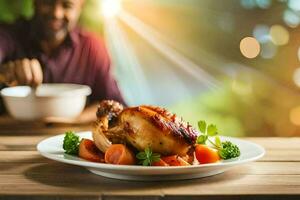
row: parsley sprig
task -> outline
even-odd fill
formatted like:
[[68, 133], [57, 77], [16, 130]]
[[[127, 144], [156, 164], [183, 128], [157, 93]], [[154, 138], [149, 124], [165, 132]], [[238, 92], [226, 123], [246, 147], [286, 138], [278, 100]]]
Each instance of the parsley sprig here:
[[79, 145], [80, 141], [79, 136], [75, 135], [76, 134], [72, 131], [68, 131], [64, 133], [66, 134], [65, 135], [63, 143], [63, 148], [65, 151], [65, 153], [73, 155], [78, 155]]
[[143, 152], [139, 152], [136, 156], [138, 160], [139, 158], [139, 164], [142, 164], [144, 166], [149, 166], [154, 162], [156, 162], [160, 160], [160, 154], [156, 153], [153, 153], [151, 149], [148, 146]]
[[[218, 129], [217, 131], [216, 125], [211, 124], [207, 126], [206, 122], [202, 120], [198, 122], [198, 127], [201, 133], [197, 138], [197, 144], [206, 144], [207, 141], [213, 145], [218, 151], [219, 156], [223, 159], [225, 160], [238, 157], [240, 156], [240, 151], [237, 145], [236, 145], [229, 141], [222, 142], [219, 136], [218, 135]], [[215, 141], [210, 140], [209, 137], [215, 137]]]
[[198, 144], [205, 144], [207, 140], [209, 140], [208, 136], [216, 136], [218, 134], [217, 130], [216, 125], [211, 124], [207, 126], [206, 122], [202, 120], [203, 121], [199, 121], [198, 124], [199, 129], [202, 134], [198, 136], [197, 141]]

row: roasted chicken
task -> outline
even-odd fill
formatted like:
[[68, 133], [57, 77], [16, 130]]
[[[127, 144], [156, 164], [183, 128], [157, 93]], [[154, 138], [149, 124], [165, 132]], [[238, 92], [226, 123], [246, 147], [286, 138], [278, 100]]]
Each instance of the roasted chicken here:
[[139, 151], [142, 151], [149, 146], [153, 151], [161, 154], [162, 155], [175, 155], [185, 156], [192, 152], [193, 152], [193, 147], [197, 137], [198, 132], [185, 122], [163, 108], [151, 106], [140, 106], [123, 108], [123, 106], [117, 102], [105, 100], [101, 102], [97, 112], [97, 119], [93, 133], [93, 138], [96, 145], [101, 151], [105, 152], [111, 144], [119, 143], [131, 146]]

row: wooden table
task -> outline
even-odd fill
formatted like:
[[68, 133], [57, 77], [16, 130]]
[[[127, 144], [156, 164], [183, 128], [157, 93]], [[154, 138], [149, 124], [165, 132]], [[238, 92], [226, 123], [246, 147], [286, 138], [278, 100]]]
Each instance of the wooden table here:
[[5, 199], [104, 199], [114, 200], [117, 199], [176, 199], [286, 199], [300, 199], [300, 138], [244, 138], [244, 139], [255, 142], [265, 147], [267, 152], [265, 156], [257, 162], [254, 162], [233, 168], [225, 173], [218, 175], [201, 179], [177, 181], [149, 182], [120, 181], [106, 178], [92, 174], [84, 168], [60, 163], [43, 158], [36, 150], [36, 144], [40, 141], [52, 135], [62, 133], [67, 130], [89, 130], [91, 126], [68, 126], [46, 125], [41, 123], [27, 124], [25, 123], [17, 124], [6, 117], [0, 117], [0, 200]]

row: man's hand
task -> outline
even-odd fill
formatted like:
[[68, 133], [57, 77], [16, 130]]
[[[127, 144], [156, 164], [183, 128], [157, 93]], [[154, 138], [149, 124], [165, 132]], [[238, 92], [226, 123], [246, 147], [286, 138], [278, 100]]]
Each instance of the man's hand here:
[[28, 59], [27, 58], [23, 59], [14, 61], [11, 61], [0, 66], [0, 82], [3, 82], [10, 86], [21, 85], [28, 85], [34, 87], [35, 87], [41, 84], [43, 79], [43, 75], [41, 66], [38, 60], [36, 59]]

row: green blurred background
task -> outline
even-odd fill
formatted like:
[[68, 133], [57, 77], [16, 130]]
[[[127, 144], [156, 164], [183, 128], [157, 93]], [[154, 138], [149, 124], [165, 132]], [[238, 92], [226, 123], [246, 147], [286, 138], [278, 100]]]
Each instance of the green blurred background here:
[[[33, 4], [33, 0], [0, 0], [0, 22], [7, 23], [12, 23], [15, 21], [19, 18], [23, 18], [30, 19], [34, 13]], [[80, 24], [82, 25], [89, 30], [101, 34], [103, 33], [103, 24], [101, 23], [99, 25], [99, 20], [101, 22], [101, 18], [95, 19], [95, 17], [100, 17], [100, 13], [97, 9], [101, 5], [101, 1], [97, 0], [86, 0], [86, 3], [83, 9], [83, 11], [80, 20]]]
[[[228, 0], [224, 1], [214, 0], [122, 0], [122, 14], [113, 18], [104, 18], [101, 14], [101, 1], [93, 0], [87, 0], [80, 21], [80, 25], [106, 39], [115, 70], [115, 74], [125, 98], [130, 105], [143, 104], [153, 104], [166, 107], [194, 125], [201, 119], [217, 124], [222, 135], [243, 136], [300, 136], [300, 100], [299, 96], [300, 78], [300, 39], [299, 35], [300, 13], [300, 0]], [[0, 0], [0, 22], [12, 23], [19, 17], [29, 18], [33, 15], [32, 0]], [[253, 37], [260, 49], [247, 43], [241, 47], [241, 40], [246, 37]], [[257, 50], [257, 54], [251, 59], [247, 53]]]

